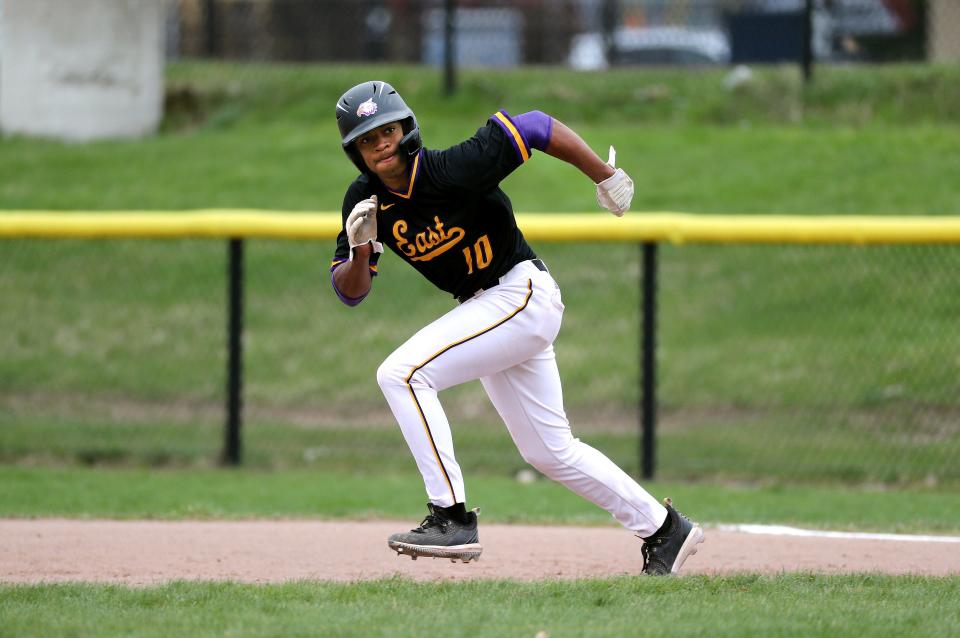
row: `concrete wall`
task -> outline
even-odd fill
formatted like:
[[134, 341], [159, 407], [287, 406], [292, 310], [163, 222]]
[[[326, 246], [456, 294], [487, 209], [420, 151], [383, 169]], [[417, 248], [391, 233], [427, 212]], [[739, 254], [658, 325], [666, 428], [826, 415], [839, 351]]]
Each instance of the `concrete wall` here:
[[928, 56], [931, 60], [940, 62], [951, 61], [960, 61], [960, 2], [956, 0], [930, 0], [928, 11], [928, 39], [929, 52]]
[[0, 25], [0, 128], [4, 133], [43, 136], [75, 141], [147, 135], [155, 131], [162, 115], [163, 85], [165, 0], [1, 0], [3, 16]]

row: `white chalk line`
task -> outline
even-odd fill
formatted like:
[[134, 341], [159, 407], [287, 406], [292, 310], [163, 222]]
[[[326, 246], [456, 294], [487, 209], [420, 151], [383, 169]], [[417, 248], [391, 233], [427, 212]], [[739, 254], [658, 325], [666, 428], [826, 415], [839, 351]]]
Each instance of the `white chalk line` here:
[[923, 542], [960, 543], [960, 536], [915, 535], [909, 534], [875, 533], [828, 531], [820, 530], [812, 530], [776, 525], [744, 524], [718, 525], [713, 527], [719, 530], [764, 535], [790, 536], [863, 540], [873, 540], [907, 542]]

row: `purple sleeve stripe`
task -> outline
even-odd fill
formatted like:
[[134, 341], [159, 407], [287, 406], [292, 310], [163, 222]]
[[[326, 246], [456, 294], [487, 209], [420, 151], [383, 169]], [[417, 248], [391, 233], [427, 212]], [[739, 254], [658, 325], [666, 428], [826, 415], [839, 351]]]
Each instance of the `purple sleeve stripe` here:
[[520, 156], [523, 162], [527, 161], [530, 156], [530, 145], [524, 138], [522, 133], [517, 127], [506, 111], [498, 111], [491, 119], [497, 122], [505, 132]]
[[366, 296], [366, 294], [356, 298], [347, 296], [340, 291], [336, 284], [335, 279], [333, 274], [331, 274], [331, 283], [339, 299], [345, 304], [349, 306], [357, 306]]
[[542, 151], [545, 151], [551, 139], [553, 118], [541, 111], [536, 110], [521, 114], [513, 118], [517, 128], [532, 147]]

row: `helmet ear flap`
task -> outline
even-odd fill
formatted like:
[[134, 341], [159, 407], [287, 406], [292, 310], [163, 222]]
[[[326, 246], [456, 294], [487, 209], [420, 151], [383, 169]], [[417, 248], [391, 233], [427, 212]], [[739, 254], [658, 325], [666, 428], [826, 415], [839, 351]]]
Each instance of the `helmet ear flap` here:
[[403, 136], [399, 144], [399, 148], [405, 155], [410, 156], [417, 154], [420, 150], [422, 146], [422, 142], [420, 132], [415, 120], [413, 120], [413, 128]]

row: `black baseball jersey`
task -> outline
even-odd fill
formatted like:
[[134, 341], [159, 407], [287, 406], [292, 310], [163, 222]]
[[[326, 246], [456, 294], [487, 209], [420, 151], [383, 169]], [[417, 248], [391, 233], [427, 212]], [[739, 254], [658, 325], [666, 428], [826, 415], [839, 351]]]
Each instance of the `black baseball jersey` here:
[[[531, 156], [531, 148], [508, 114], [500, 110], [470, 139], [443, 151], [422, 149], [412, 159], [409, 184], [403, 192], [390, 191], [375, 175], [361, 174], [350, 186], [343, 201], [342, 214], [344, 222], [357, 203], [376, 194], [379, 204], [377, 215], [377, 239], [411, 265], [437, 287], [459, 298], [492, 285], [516, 264], [536, 257], [516, 224], [511, 202], [499, 186], [500, 182]], [[349, 258], [349, 247], [346, 232], [341, 229], [331, 270]], [[373, 253], [370, 259], [372, 274], [376, 275], [379, 254]]]

